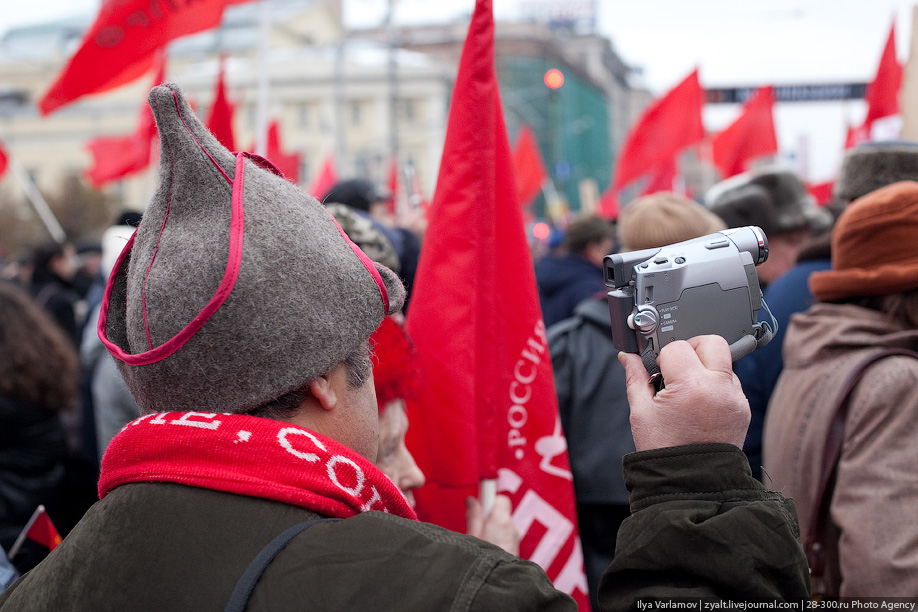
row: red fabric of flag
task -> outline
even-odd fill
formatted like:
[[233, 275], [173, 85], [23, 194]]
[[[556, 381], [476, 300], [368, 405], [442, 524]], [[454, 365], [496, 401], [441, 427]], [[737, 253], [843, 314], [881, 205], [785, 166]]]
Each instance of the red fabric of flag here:
[[396, 204], [399, 187], [399, 173], [397, 160], [394, 157], [390, 159], [387, 182], [387, 186], [389, 193], [389, 197], [387, 201], [387, 207], [388, 213], [394, 217], [396, 214]]
[[651, 173], [648, 178], [647, 182], [640, 195], [647, 195], [663, 191], [673, 191], [673, 185], [678, 171], [676, 157], [673, 157], [659, 164]]
[[[620, 152], [616, 165], [612, 189], [616, 193], [623, 187], [678, 153], [682, 149], [703, 139], [705, 135], [702, 119], [702, 110], [704, 103], [704, 92], [698, 80], [698, 70], [695, 70], [671, 90], [648, 107], [628, 134]], [[601, 213], [611, 218], [611, 211], [602, 208]]]
[[516, 145], [513, 151], [513, 162], [520, 204], [527, 207], [541, 191], [543, 183], [548, 176], [533, 133], [529, 125], [523, 125], [520, 129]]
[[744, 105], [741, 113], [737, 119], [712, 139], [711, 148], [713, 162], [725, 178], [744, 172], [748, 162], [758, 157], [777, 154], [778, 148], [773, 115], [774, 97], [773, 87], [769, 86], [757, 89]]
[[307, 192], [317, 199], [321, 200], [339, 180], [335, 168], [334, 155], [329, 153], [325, 158], [318, 172], [310, 185], [307, 189]]
[[902, 67], [896, 58], [895, 23], [893, 23], [874, 79], [869, 86], [865, 98], [868, 105], [868, 109], [864, 124], [869, 127], [875, 120], [899, 113], [899, 93], [902, 81]]
[[813, 196], [819, 206], [824, 206], [830, 203], [833, 199], [833, 190], [835, 182], [834, 180], [817, 184], [806, 184], [807, 191]]
[[[267, 149], [265, 157], [279, 170], [286, 179], [294, 184], [298, 184], [299, 178], [300, 155], [296, 153], [292, 153], [288, 154], [283, 151], [280, 139], [280, 128], [278, 120], [272, 120], [268, 127], [267, 140], [266, 145]], [[250, 150], [255, 150], [254, 143]]]
[[85, 95], [106, 91], [135, 80], [151, 69], [157, 51], [162, 50], [173, 39], [212, 28], [220, 24], [225, 7], [251, 0], [199, 0], [192, 2], [152, 2], [148, 0], [104, 0], [95, 21], [85, 35], [79, 47], [38, 104], [41, 114], [45, 115]]
[[62, 539], [49, 517], [44, 507], [40, 507], [36, 517], [26, 534], [26, 537], [34, 541], [51, 550], [55, 548], [61, 543]]
[[502, 111], [494, 63], [494, 24], [491, 0], [477, 0], [458, 68], [439, 173], [416, 277], [406, 327], [416, 346], [421, 382], [417, 398], [409, 404], [408, 444], [429, 483], [416, 492], [420, 517], [457, 531], [465, 532], [463, 497], [476, 494], [481, 479], [497, 479], [497, 492], [510, 497], [514, 521], [521, 534], [520, 556], [540, 564], [559, 589], [572, 595], [584, 611], [589, 604], [577, 529], [572, 480], [559, 418], [549, 353], [513, 170], [512, 157]]
[[[112, 181], [127, 177], [143, 170], [149, 166], [151, 159], [151, 147], [157, 132], [153, 115], [145, 99], [140, 106], [137, 126], [132, 134], [125, 136], [105, 137], [95, 138], [86, 143], [86, 147], [93, 158], [93, 166], [87, 170], [86, 175], [91, 184], [97, 187]], [[165, 58], [160, 54], [157, 73], [154, 79], [154, 86], [164, 81]]]
[[214, 98], [207, 121], [206, 126], [213, 134], [221, 144], [231, 151], [236, 151], [234, 136], [232, 125], [234, 108], [226, 96], [224, 61], [221, 57]]
[[0, 178], [2, 178], [5, 173], [8, 166], [8, 155], [6, 151], [1, 142], [0, 143]]

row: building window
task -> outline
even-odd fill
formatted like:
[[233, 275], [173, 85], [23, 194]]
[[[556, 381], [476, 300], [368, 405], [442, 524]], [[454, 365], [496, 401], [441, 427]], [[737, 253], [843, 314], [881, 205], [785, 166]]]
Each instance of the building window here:
[[298, 123], [300, 127], [307, 127], [309, 124], [309, 105], [306, 103], [300, 103], [298, 109]]
[[351, 102], [350, 108], [351, 118], [351, 124], [355, 126], [360, 125], [361, 121], [361, 116], [362, 106], [360, 102], [356, 101]]
[[413, 123], [416, 118], [416, 107], [415, 100], [411, 99], [407, 99], [402, 101], [402, 111], [401, 115], [403, 120], [408, 123]]

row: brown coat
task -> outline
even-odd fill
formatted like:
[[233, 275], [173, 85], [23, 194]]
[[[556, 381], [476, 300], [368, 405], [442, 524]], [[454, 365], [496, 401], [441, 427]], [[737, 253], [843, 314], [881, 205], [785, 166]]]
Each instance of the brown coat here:
[[[918, 470], [918, 359], [893, 355], [871, 365], [851, 395], [834, 496], [831, 503], [831, 519], [838, 531], [837, 551], [831, 551], [830, 582], [841, 596], [918, 596]], [[784, 347], [784, 368], [769, 405], [765, 423], [763, 447], [765, 478], [771, 478], [775, 489], [796, 500], [802, 537], [808, 533], [832, 405], [847, 376], [861, 360], [880, 349], [894, 347], [918, 349], [918, 331], [893, 324], [884, 314], [856, 306], [821, 303], [792, 318]]]

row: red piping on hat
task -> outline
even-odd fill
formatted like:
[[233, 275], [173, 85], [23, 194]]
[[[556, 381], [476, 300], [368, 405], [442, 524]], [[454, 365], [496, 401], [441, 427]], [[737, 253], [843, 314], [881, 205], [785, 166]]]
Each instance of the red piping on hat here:
[[100, 338], [114, 357], [131, 366], [145, 365], [157, 362], [173, 354], [188, 342], [194, 335], [224, 303], [235, 286], [241, 266], [244, 228], [243, 186], [244, 180], [245, 156], [240, 153], [236, 157], [235, 178], [233, 183], [228, 262], [222, 279], [212, 298], [193, 320], [168, 341], [157, 347], [139, 354], [130, 354], [108, 339], [106, 331], [106, 322], [113, 282], [124, 260], [133, 247], [134, 235], [129, 241], [116, 262], [105, 290], [98, 328]]
[[170, 149], [170, 181], [169, 192], [163, 221], [157, 238], [157, 242], [144, 277], [141, 294], [142, 300], [142, 312], [145, 332], [149, 349], [154, 349], [150, 333], [147, 315], [146, 290], [147, 280], [156, 257], [169, 214], [170, 210], [174, 184], [174, 158]]
[[377, 285], [382, 301], [384, 309], [384, 314], [388, 315], [390, 303], [385, 285], [377, 268], [370, 258], [353, 242], [342, 228], [335, 217], [326, 209], [326, 210], [343, 238], [358, 257]]

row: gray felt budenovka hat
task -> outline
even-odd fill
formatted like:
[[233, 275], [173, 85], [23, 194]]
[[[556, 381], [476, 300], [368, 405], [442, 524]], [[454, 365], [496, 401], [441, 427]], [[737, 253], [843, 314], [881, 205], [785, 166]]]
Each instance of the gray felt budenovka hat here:
[[321, 203], [280, 176], [270, 164], [257, 156], [230, 153], [208, 132], [175, 85], [155, 86], [148, 98], [162, 140], [159, 185], [134, 236], [125, 247], [109, 279], [99, 324], [99, 335], [116, 360], [127, 385], [143, 411], [241, 412], [261, 405], [326, 373], [366, 341], [385, 316], [400, 309], [405, 291], [394, 272], [370, 260], [350, 241]]

